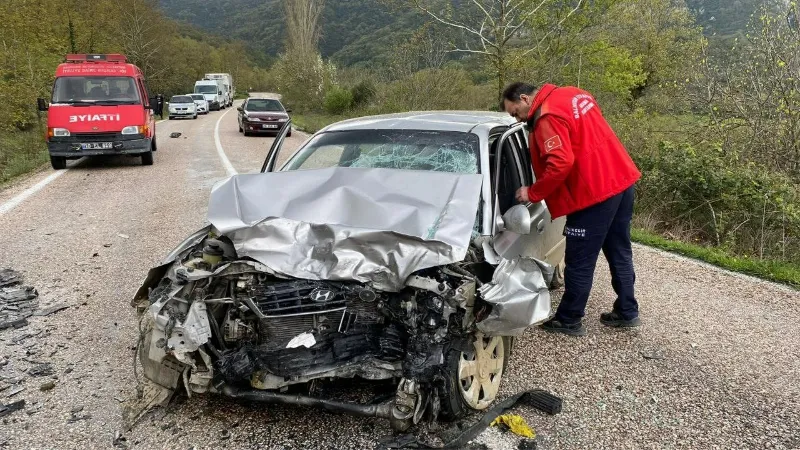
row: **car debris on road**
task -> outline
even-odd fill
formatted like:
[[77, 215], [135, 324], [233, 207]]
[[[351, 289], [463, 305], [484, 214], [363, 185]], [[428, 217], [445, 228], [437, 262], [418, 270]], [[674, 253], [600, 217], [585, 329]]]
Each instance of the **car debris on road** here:
[[21, 274], [10, 269], [4, 269], [0, 271], [0, 330], [8, 328], [20, 328], [28, 324], [27, 318], [33, 315], [38, 305], [38, 293], [35, 288], [28, 286], [22, 286], [23, 279]]

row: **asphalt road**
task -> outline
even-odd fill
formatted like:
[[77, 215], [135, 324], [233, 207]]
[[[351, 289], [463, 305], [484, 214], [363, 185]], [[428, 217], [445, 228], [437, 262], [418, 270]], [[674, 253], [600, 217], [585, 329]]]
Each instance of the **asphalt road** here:
[[[19, 270], [40, 293], [40, 308], [64, 304], [70, 308], [46, 317], [31, 317], [28, 327], [0, 331], [0, 404], [25, 399], [25, 409], [0, 418], [0, 444], [13, 448], [110, 448], [118, 431], [129, 448], [186, 448], [349, 449], [371, 448], [391, 431], [385, 421], [332, 414], [312, 409], [241, 404], [214, 396], [194, 396], [148, 416], [130, 431], [122, 429], [122, 404], [136, 392], [132, 366], [137, 320], [128, 302], [148, 269], [191, 232], [204, 225], [209, 192], [214, 183], [228, 176], [223, 154], [236, 172], [258, 172], [273, 138], [243, 136], [237, 132], [235, 108], [191, 120], [165, 121], [157, 125], [159, 147], [153, 167], [142, 167], [137, 159], [86, 160], [69, 163], [69, 170], [57, 174], [48, 168], [0, 191], [0, 228], [5, 232], [0, 250], [0, 266]], [[643, 327], [636, 331], [619, 332], [602, 328], [596, 318], [614, 300], [606, 267], [600, 262], [586, 321], [590, 336], [578, 339], [529, 330], [518, 342], [503, 387], [503, 395], [541, 387], [564, 398], [564, 413], [550, 418], [525, 407], [515, 408], [538, 433], [539, 448], [800, 448], [800, 294], [794, 290], [731, 273], [639, 246], [635, 251]], [[480, 437], [490, 448], [516, 448], [515, 437], [493, 431]], [[52, 363], [53, 375], [34, 376], [26, 372], [40, 362]], [[283, 159], [306, 138], [297, 132], [287, 141]], [[39, 388], [51, 381], [56, 386], [44, 392]], [[179, 138], [168, 138], [171, 132], [183, 133]], [[26, 389], [9, 397], [19, 386]]]

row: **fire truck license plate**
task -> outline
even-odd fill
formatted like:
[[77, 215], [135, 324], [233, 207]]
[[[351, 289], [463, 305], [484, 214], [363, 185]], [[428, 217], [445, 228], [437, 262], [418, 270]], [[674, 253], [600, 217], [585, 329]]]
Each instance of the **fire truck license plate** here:
[[85, 150], [94, 150], [111, 149], [113, 146], [111, 142], [101, 142], [99, 143], [83, 143], [81, 144], [81, 148]]
[[270, 124], [266, 124], [262, 125], [262, 128], [267, 129], [274, 129], [278, 128], [278, 125]]

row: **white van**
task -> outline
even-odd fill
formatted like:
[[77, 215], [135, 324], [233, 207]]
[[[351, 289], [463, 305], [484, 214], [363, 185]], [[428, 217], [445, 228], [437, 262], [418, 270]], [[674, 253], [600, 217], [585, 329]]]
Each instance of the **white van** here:
[[223, 85], [225, 88], [224, 92], [226, 95], [227, 106], [232, 106], [235, 98], [235, 88], [233, 82], [232, 76], [227, 73], [208, 73], [204, 75], [204, 79], [210, 80], [214, 80], [219, 79], [223, 81]]
[[217, 110], [224, 109], [228, 104], [225, 93], [225, 88], [223, 85], [222, 80], [219, 79], [215, 80], [199, 80], [195, 82], [194, 93], [203, 94], [207, 101], [211, 110]]

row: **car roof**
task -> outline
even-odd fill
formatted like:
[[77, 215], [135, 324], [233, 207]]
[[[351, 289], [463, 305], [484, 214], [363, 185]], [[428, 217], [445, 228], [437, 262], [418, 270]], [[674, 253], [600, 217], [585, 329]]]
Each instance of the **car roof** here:
[[512, 126], [516, 121], [506, 113], [483, 111], [418, 111], [403, 113], [369, 116], [342, 121], [328, 126], [322, 131], [337, 131], [383, 129], [428, 130], [450, 131], [469, 132], [478, 126], [484, 125], [493, 126]]

